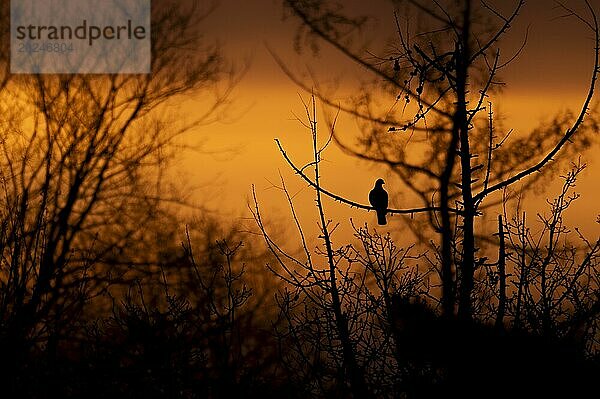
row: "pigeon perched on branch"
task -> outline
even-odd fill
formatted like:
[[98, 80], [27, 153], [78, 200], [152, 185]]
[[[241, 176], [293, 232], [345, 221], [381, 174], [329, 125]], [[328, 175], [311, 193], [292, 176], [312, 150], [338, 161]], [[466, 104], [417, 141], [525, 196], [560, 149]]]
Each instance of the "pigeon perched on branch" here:
[[369, 201], [371, 205], [376, 210], [378, 223], [380, 225], [387, 225], [386, 217], [388, 205], [388, 193], [382, 188], [385, 183], [381, 178], [376, 181], [375, 186], [369, 193]]

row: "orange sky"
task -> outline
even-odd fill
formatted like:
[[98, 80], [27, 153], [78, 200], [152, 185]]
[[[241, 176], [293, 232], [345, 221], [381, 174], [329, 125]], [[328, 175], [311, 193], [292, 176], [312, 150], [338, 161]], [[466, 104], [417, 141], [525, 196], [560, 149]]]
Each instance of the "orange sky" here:
[[[271, 186], [279, 183], [279, 171], [283, 174], [293, 193], [299, 193], [295, 199], [308, 228], [314, 228], [313, 194], [291, 174], [277, 151], [273, 138], [280, 138], [294, 159], [306, 161], [310, 147], [310, 137], [294, 119], [292, 113], [303, 115], [303, 108], [297, 94], [307, 97], [281, 70], [267, 50], [268, 45], [298, 72], [306, 71], [307, 65], [325, 80], [337, 75], [352, 79], [360, 71], [342, 60], [336, 53], [325, 47], [318, 57], [294, 54], [292, 46], [297, 21], [293, 19], [282, 20], [283, 11], [278, 0], [221, 0], [221, 4], [204, 27], [209, 36], [222, 42], [227, 55], [240, 62], [248, 56], [251, 60], [250, 68], [235, 91], [232, 112], [226, 120], [198, 129], [190, 134], [190, 140], [210, 151], [228, 148], [235, 150], [211, 155], [191, 153], [179, 167], [190, 181], [217, 184], [219, 188], [208, 195], [201, 189], [198, 194], [198, 200], [232, 217], [249, 216], [246, 205], [250, 197], [250, 186], [255, 183], [265, 216], [275, 219], [288, 218], [287, 203], [281, 193]], [[508, 37], [505, 51], [510, 52], [519, 47], [525, 28], [529, 25], [529, 39], [524, 54], [501, 75], [508, 84], [503, 95], [495, 99], [495, 108], [506, 116], [505, 126], [524, 133], [540, 121], [566, 108], [578, 109], [584, 98], [592, 64], [592, 44], [589, 33], [573, 20], [555, 18], [562, 13], [548, 5], [551, 1], [530, 1]], [[323, 166], [324, 184], [328, 189], [361, 203], [366, 203], [367, 193], [381, 172], [344, 155], [332, 147]], [[569, 222], [582, 226], [589, 235], [597, 236], [600, 230], [594, 219], [600, 212], [597, 199], [600, 164], [596, 159], [600, 149], [596, 146], [582, 157], [589, 166], [577, 187], [582, 196], [568, 213]], [[343, 223], [342, 234], [346, 234], [350, 217], [359, 225], [365, 222], [374, 223], [374, 213], [367, 213], [327, 202], [329, 216]], [[384, 34], [393, 28], [390, 1], [377, 1], [367, 7], [377, 15], [379, 31], [371, 30], [367, 34]], [[358, 130], [351, 116], [341, 115], [337, 130], [351, 136]], [[542, 209], [542, 200], [532, 201], [531, 214]], [[403, 208], [418, 204], [400, 204], [396, 198], [391, 205]], [[346, 1], [357, 9], [368, 2]], [[559, 186], [550, 186], [548, 196], [557, 191]], [[576, 0], [567, 3], [578, 6], [582, 3]], [[385, 187], [392, 193], [395, 188], [389, 184]], [[188, 112], [194, 112], [193, 100]], [[398, 227], [393, 221], [388, 228]]]

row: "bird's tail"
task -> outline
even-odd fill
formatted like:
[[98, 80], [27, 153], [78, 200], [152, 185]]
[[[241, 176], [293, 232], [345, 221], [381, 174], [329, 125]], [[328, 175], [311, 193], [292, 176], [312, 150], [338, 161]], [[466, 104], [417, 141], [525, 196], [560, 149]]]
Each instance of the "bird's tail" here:
[[379, 211], [378, 209], [377, 214], [378, 224], [381, 225], [386, 225], [387, 223], [386, 218], [386, 214], [385, 210], [383, 211]]

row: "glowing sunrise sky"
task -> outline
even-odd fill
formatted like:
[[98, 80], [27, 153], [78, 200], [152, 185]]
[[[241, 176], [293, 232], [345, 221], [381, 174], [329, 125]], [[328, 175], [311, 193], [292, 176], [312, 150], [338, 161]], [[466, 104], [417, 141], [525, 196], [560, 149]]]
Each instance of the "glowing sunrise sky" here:
[[[276, 148], [273, 138], [280, 138], [291, 156], [300, 163], [309, 161], [310, 137], [292, 115], [305, 115], [298, 94], [307, 99], [308, 95], [292, 82], [275, 62], [268, 49], [272, 49], [296, 73], [314, 72], [320, 82], [329, 82], [339, 76], [339, 100], [344, 101], [344, 87], [361, 76], [361, 70], [346, 61], [325, 44], [317, 57], [307, 51], [299, 56], [293, 49], [293, 41], [298, 22], [294, 17], [285, 18], [281, 3], [275, 0], [221, 0], [220, 5], [206, 23], [207, 37], [223, 44], [226, 55], [239, 64], [250, 58], [250, 67], [234, 92], [231, 112], [222, 121], [197, 129], [188, 136], [192, 143], [202, 143], [202, 148], [212, 154], [190, 153], [178, 167], [181, 175], [190, 181], [214, 185], [209, 196], [204, 190], [198, 190], [198, 201], [230, 217], [247, 217], [251, 186], [255, 184], [263, 213], [269, 218], [288, 221], [287, 203], [281, 192], [273, 188], [273, 184], [279, 184], [279, 172], [283, 175], [309, 228], [314, 228], [313, 193], [291, 173]], [[494, 108], [504, 119], [504, 126], [522, 134], [559, 111], [570, 108], [578, 112], [585, 96], [593, 63], [593, 46], [590, 33], [573, 19], [557, 18], [564, 13], [553, 7], [553, 1], [529, 0], [505, 42], [505, 54], [512, 54], [520, 45], [529, 24], [529, 38], [523, 54], [500, 74], [507, 85], [503, 94], [494, 98]], [[386, 173], [344, 155], [332, 146], [328, 151], [323, 167], [323, 186], [356, 202], [367, 203], [367, 194], [376, 178]], [[598, 158], [600, 151], [597, 145], [581, 157], [589, 166], [576, 186], [582, 196], [568, 212], [569, 223], [582, 226], [587, 233], [597, 237], [600, 226], [594, 222], [600, 211], [598, 204], [600, 165]], [[374, 38], [371, 50], [378, 53], [393, 28], [393, 4], [389, 1], [353, 1], [342, 2], [354, 13], [368, 12], [376, 18], [365, 33]], [[349, 209], [345, 206], [327, 201], [328, 216], [346, 225], [351, 216], [358, 226], [367, 221], [374, 224], [374, 213]], [[337, 131], [351, 138], [355, 136], [358, 129], [353, 117], [341, 114]], [[385, 186], [391, 195], [390, 206], [400, 208], [423, 205], [419, 203], [402, 203], [403, 196], [394, 189], [393, 179]], [[544, 210], [542, 199], [555, 194], [559, 186], [555, 184], [548, 187], [548, 194], [531, 201], [530, 212]], [[582, 1], [568, 0], [569, 5], [581, 9]], [[511, 6], [515, 1], [495, 1], [503, 7]], [[388, 228], [396, 228], [399, 218], [393, 218]], [[194, 113], [195, 102], [191, 101], [188, 112]], [[600, 2], [592, 1], [596, 8], [600, 13]]]

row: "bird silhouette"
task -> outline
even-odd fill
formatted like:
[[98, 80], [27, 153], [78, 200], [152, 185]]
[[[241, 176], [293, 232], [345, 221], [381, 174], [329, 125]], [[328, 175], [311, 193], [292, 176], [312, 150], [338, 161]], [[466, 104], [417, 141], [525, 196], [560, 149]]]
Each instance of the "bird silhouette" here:
[[387, 225], [386, 217], [388, 205], [388, 193], [382, 188], [385, 183], [383, 179], [379, 178], [375, 183], [375, 187], [370, 191], [369, 196], [369, 201], [372, 207], [376, 210], [378, 223], [380, 225]]

